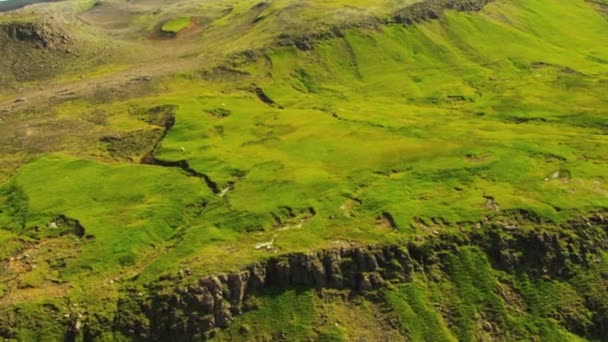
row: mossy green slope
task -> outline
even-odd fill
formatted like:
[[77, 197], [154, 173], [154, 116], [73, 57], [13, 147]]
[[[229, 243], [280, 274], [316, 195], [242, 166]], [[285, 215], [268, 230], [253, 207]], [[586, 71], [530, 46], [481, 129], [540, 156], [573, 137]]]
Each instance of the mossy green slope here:
[[[126, 135], [159, 128], [136, 119], [157, 105], [177, 105], [174, 124], [155, 151], [157, 160], [174, 163], [169, 167], [128, 163], [141, 158], [140, 151], [118, 161], [98, 139], [80, 150], [36, 157], [4, 183], [0, 192], [0, 241], [12, 250], [6, 256], [52, 241], [70, 251], [70, 238], [52, 233], [60, 214], [80, 223], [89, 237], [80, 241], [63, 266], [16, 272], [7, 279], [21, 281], [33, 271], [29, 285], [41, 289], [50, 284], [69, 284], [59, 295], [100, 311], [109, 322], [113, 316], [111, 303], [119, 296], [120, 284], [146, 283], [185, 268], [201, 274], [233, 269], [276, 253], [339, 247], [346, 244], [395, 243], [445, 230], [474, 229], [475, 223], [494, 217], [507, 220], [522, 212], [540, 222], [563, 223], [579, 215], [608, 208], [606, 116], [608, 82], [608, 22], [583, 0], [517, 0], [492, 3], [479, 13], [449, 12], [441, 19], [412, 26], [388, 25], [373, 29], [347, 28], [337, 36], [315, 42], [312, 50], [278, 46], [230, 67], [169, 79], [147, 96], [94, 105], [96, 111], [113, 114], [108, 125]], [[493, 312], [511, 329], [524, 325], [494, 294], [499, 273], [483, 267], [483, 258], [471, 250], [449, 262], [444, 288], [429, 289], [417, 282], [386, 292], [386, 300], [403, 322], [412, 319], [412, 312], [423, 311], [425, 318], [402, 327], [418, 340], [478, 339], [477, 312]], [[7, 303], [44, 308], [49, 296], [17, 286], [3, 291]], [[556, 340], [573, 337], [561, 326], [540, 318], [518, 338], [531, 334]], [[565, 284], [537, 284], [516, 278], [516, 289], [530, 297], [556, 295]], [[78, 121], [90, 115], [92, 105], [74, 101], [62, 115]], [[432, 309], [429, 293], [435, 301], [453, 304], [455, 316], [450, 322]], [[311, 325], [305, 304], [294, 314], [299, 325]], [[252, 313], [248, 324], [265, 324], [263, 331], [273, 329]], [[289, 332], [300, 338], [309, 332], [290, 325]], [[27, 339], [33, 332], [22, 326], [16, 338]], [[540, 302], [532, 315], [542, 316], [545, 309]], [[262, 310], [283, 310], [280, 301]], [[184, 160], [192, 172], [180, 170]], [[209, 187], [202, 174], [218, 187]], [[285, 302], [297, 301], [288, 293]], [[56, 326], [47, 331], [56, 337]], [[586, 313], [572, 313], [582, 320]]]
[[[568, 281], [558, 281], [545, 278], [531, 278], [524, 274], [508, 275], [492, 267], [486, 254], [476, 247], [464, 247], [450, 255], [442, 267], [430, 266], [426, 273], [418, 273], [410, 283], [388, 287], [372, 296], [344, 300], [346, 293], [327, 291], [280, 291], [276, 293], [262, 293], [250, 300], [259, 308], [238, 318], [228, 330], [219, 333], [215, 340], [222, 341], [234, 340], [238, 341], [274, 339], [302, 340], [309, 339], [328, 341], [350, 341], [365, 337], [372, 340], [449, 341], [475, 341], [491, 339], [509, 341], [536, 339], [547, 341], [584, 341], [571, 331], [585, 331], [594, 317], [585, 305], [590, 298], [587, 292], [588, 287], [600, 285], [598, 291], [605, 295], [605, 279], [602, 285], [593, 279], [601, 274], [606, 266], [605, 258], [593, 268], [581, 272], [581, 276]], [[383, 327], [380, 333], [371, 330], [367, 324], [368, 320], [376, 322], [377, 327]], [[594, 297], [594, 305], [605, 307], [607, 300]], [[605, 330], [594, 333], [594, 338], [604, 338]], [[352, 321], [345, 311], [350, 311], [358, 318]]]

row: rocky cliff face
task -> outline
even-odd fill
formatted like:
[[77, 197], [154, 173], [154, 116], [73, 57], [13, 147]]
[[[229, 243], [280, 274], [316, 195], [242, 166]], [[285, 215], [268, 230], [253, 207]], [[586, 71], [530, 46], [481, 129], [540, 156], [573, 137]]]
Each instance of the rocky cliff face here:
[[[382, 287], [385, 282], [403, 282], [408, 280], [413, 270], [408, 250], [398, 246], [367, 247], [321, 251], [309, 254], [289, 254], [251, 265], [239, 272], [201, 278], [197, 283], [177, 287], [173, 291], [159, 288], [149, 288], [150, 297], [136, 305], [150, 320], [146, 322], [133, 321], [126, 317], [119, 318], [119, 324], [125, 324], [120, 328], [132, 336], [144, 339], [169, 337], [175, 338], [184, 337], [207, 338], [213, 335], [214, 328], [226, 328], [234, 317], [247, 309], [246, 300], [249, 296], [265, 288], [288, 288], [293, 287], [350, 289], [354, 291], [370, 291]], [[130, 297], [118, 305], [134, 306]]]
[[0, 24], [0, 50], [2, 54], [0, 61], [0, 86], [18, 81], [28, 81], [34, 79], [46, 77], [62, 71], [67, 63], [78, 56], [79, 48], [75, 41], [59, 24], [33, 21], [31, 22], [25, 21], [23, 22], [9, 22]]
[[180, 339], [206, 339], [213, 336], [215, 329], [228, 327], [235, 316], [249, 309], [247, 299], [252, 295], [266, 288], [325, 288], [350, 290], [354, 293], [363, 293], [380, 289], [388, 283], [401, 283], [409, 281], [415, 272], [423, 272], [433, 265], [441, 265], [444, 257], [464, 246], [478, 246], [485, 251], [496, 268], [509, 272], [524, 271], [533, 277], [544, 276], [554, 279], [562, 279], [571, 276], [576, 268], [592, 266], [599, 251], [608, 249], [608, 221], [599, 215], [554, 230], [544, 227], [522, 229], [502, 224], [488, 224], [469, 234], [447, 233], [432, 237], [422, 243], [411, 243], [406, 246], [361, 247], [323, 251], [307, 254], [289, 254], [251, 265], [238, 272], [204, 277], [195, 282], [186, 283], [177, 276], [149, 286], [146, 293], [128, 293], [119, 304], [119, 314], [114, 327], [135, 339], [147, 340]]
[[287, 34], [280, 35], [277, 42], [278, 46], [284, 46], [293, 45], [300, 50], [307, 51], [314, 49], [316, 42], [330, 39], [343, 37], [343, 31], [350, 28], [369, 29], [375, 29], [382, 25], [398, 24], [407, 25], [411, 25], [427, 21], [441, 18], [447, 10], [451, 10], [465, 12], [474, 12], [482, 10], [486, 5], [496, 0], [425, 0], [405, 7], [393, 13], [387, 19], [369, 18], [364, 21], [357, 21], [331, 28], [330, 30], [316, 32], [294, 37]]
[[427, 0], [414, 4], [396, 12], [393, 17], [394, 22], [400, 23], [408, 25], [429, 20], [437, 19], [443, 16], [444, 12], [447, 10], [453, 10], [467, 12], [479, 11], [485, 7], [488, 4], [496, 0]]
[[66, 49], [70, 42], [70, 38], [67, 34], [49, 26], [37, 23], [27, 23], [14, 23], [1, 26], [1, 30], [6, 34], [6, 36], [16, 42], [32, 43], [36, 47], [46, 49]]

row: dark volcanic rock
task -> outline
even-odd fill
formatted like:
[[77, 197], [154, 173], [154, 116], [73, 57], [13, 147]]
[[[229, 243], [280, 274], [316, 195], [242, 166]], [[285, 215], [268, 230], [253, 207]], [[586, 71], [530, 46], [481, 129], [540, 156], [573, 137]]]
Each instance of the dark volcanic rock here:
[[30, 43], [39, 48], [55, 50], [56, 49], [64, 49], [71, 41], [70, 37], [66, 34], [43, 24], [33, 23], [12, 23], [0, 26], [0, 28], [7, 36], [15, 41], [21, 42]]
[[277, 40], [277, 45], [282, 46], [294, 46], [301, 51], [306, 52], [314, 49], [317, 42], [334, 38], [341, 38], [344, 36], [343, 31], [350, 28], [371, 29], [377, 28], [383, 24], [399, 24], [410, 25], [418, 23], [441, 18], [446, 10], [451, 10], [467, 12], [480, 11], [488, 4], [496, 0], [426, 0], [405, 7], [396, 11], [387, 20], [380, 20], [376, 18], [367, 18], [366, 20], [353, 22], [340, 26], [333, 27], [324, 31], [309, 33], [302, 35], [294, 36], [287, 34], [281, 34]]
[[274, 257], [262, 262], [253, 264], [238, 272], [205, 277], [189, 285], [180, 284], [182, 277], [164, 278], [149, 286], [144, 297], [134, 297], [130, 294], [119, 303], [119, 314], [115, 322], [115, 329], [122, 331], [136, 339], [145, 336], [147, 340], [190, 339], [194, 336], [200, 339], [207, 339], [214, 335], [214, 329], [227, 327], [235, 316], [246, 310], [256, 308], [247, 298], [266, 289], [308, 288], [313, 289], [342, 289], [360, 293], [377, 290], [389, 283], [401, 283], [410, 281], [415, 271], [423, 272], [432, 265], [443, 267], [442, 259], [464, 246], [477, 246], [485, 252], [496, 268], [511, 272], [525, 272], [534, 277], [550, 276], [555, 279], [566, 278], [574, 274], [576, 267], [589, 267], [600, 251], [608, 249], [608, 222], [600, 215], [565, 224], [559, 228], [548, 223], [523, 229], [512, 230], [510, 226], [499, 223], [488, 223], [468, 234], [458, 234], [450, 231], [429, 237], [421, 244], [345, 248], [319, 251], [314, 253], [297, 253]]
[[409, 25], [425, 21], [437, 19], [441, 18], [446, 10], [467, 11], [479, 11], [484, 8], [487, 4], [496, 1], [494, 0], [427, 0], [412, 5], [398, 11], [393, 15], [392, 20], [394, 22]]
[[[307, 254], [292, 254], [272, 258], [263, 263], [254, 264], [239, 272], [218, 275], [201, 278], [196, 284], [172, 289], [150, 289], [148, 300], [142, 300], [143, 306], [138, 310], [147, 318], [145, 322], [129, 323], [129, 327], [121, 326], [127, 319], [117, 319], [118, 329], [125, 331], [132, 336], [155, 336], [160, 339], [170, 336], [174, 338], [197, 336], [204, 338], [211, 336], [215, 328], [225, 328], [230, 324], [234, 316], [242, 313], [246, 299], [253, 294], [267, 288], [285, 289], [293, 287], [349, 289], [356, 291], [371, 291], [379, 288], [388, 280], [401, 281], [408, 278], [412, 270], [411, 263], [407, 251], [392, 246], [388, 247], [361, 247], [346, 249], [328, 250]], [[133, 302], [125, 301], [126, 305]]]

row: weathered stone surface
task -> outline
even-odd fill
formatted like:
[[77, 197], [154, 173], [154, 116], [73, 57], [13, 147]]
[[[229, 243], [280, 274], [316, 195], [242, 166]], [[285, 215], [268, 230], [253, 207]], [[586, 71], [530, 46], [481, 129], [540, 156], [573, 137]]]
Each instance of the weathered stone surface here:
[[47, 26], [37, 23], [11, 23], [1, 25], [0, 30], [16, 41], [30, 43], [39, 48], [46, 49], [56, 49], [63, 48], [72, 41], [67, 34], [49, 26]]
[[240, 304], [244, 298], [246, 286], [249, 278], [249, 271], [245, 271], [240, 273], [230, 274], [228, 277], [228, 286], [230, 293], [230, 302], [236, 305]]
[[393, 22], [409, 25], [430, 20], [441, 18], [446, 10], [469, 11], [479, 11], [489, 3], [496, 1], [494, 0], [428, 0], [411, 5], [400, 10], [395, 13], [392, 19]]
[[247, 292], [253, 292], [264, 287], [264, 285], [266, 282], [266, 266], [259, 264], [255, 264], [250, 266], [248, 270], [250, 275], [249, 280], [247, 284]]
[[[198, 336], [203, 339], [212, 336], [214, 329], [227, 327], [232, 321], [234, 316], [242, 313], [247, 297], [265, 288], [284, 288], [295, 287], [350, 289], [354, 291], [371, 291], [379, 288], [389, 279], [395, 279], [399, 281], [408, 277], [405, 273], [411, 272], [411, 268], [401, 266], [411, 264], [407, 250], [390, 247], [356, 247], [358, 248], [327, 250], [305, 254], [292, 254], [271, 258], [265, 262], [251, 265], [242, 271], [199, 278], [197, 283], [178, 287], [173, 290], [150, 294], [151, 307], [143, 310], [149, 318], [149, 324], [141, 325], [158, 331], [139, 331], [136, 333], [157, 336]], [[399, 267], [395, 269], [395, 260], [399, 260]]]
[[251, 303], [247, 298], [267, 288], [277, 289], [295, 287], [334, 289], [344, 289], [356, 292], [365, 292], [380, 289], [388, 283], [402, 283], [410, 280], [414, 272], [423, 272], [427, 266], [442, 262], [442, 258], [458, 250], [459, 246], [478, 246], [485, 251], [496, 268], [512, 271], [523, 266], [527, 273], [538, 276], [548, 275], [555, 278], [565, 277], [573, 272], [572, 265], [590, 265], [599, 251], [608, 249], [608, 224], [604, 218], [580, 222], [571, 222], [558, 230], [552, 231], [546, 227], [527, 230], [513, 230], [500, 224], [488, 224], [468, 235], [445, 233], [432, 236], [420, 244], [345, 248], [319, 251], [314, 253], [295, 253], [270, 258], [266, 261], [253, 264], [240, 271], [201, 278], [194, 284], [184, 285], [180, 277], [162, 278], [171, 285], [150, 287], [148, 297], [135, 301], [124, 301], [124, 306], [131, 305], [127, 312], [139, 309], [145, 319], [138, 321], [132, 316], [117, 319], [121, 330], [134, 337], [149, 336], [179, 338], [198, 336], [203, 339], [213, 337], [215, 329], [227, 327], [244, 309], [255, 309], [255, 302]]

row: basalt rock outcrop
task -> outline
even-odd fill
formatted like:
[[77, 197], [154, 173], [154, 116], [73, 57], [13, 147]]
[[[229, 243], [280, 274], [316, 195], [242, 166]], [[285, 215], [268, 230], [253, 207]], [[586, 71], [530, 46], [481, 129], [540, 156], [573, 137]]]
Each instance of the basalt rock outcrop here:
[[1, 30], [11, 39], [17, 42], [29, 43], [38, 48], [54, 50], [56, 49], [65, 48], [71, 41], [70, 37], [66, 34], [44, 24], [24, 22], [26, 23], [14, 23], [1, 26]]
[[119, 304], [119, 314], [115, 322], [115, 328], [136, 340], [162, 340], [170, 338], [174, 340], [204, 340], [213, 336], [216, 329], [228, 327], [235, 317], [245, 311], [256, 308], [249, 305], [248, 298], [267, 289], [339, 289], [361, 294], [380, 289], [389, 283], [396, 284], [410, 281], [416, 272], [425, 272], [434, 267], [442, 267], [445, 258], [466, 246], [476, 246], [485, 252], [494, 267], [510, 273], [524, 272], [535, 278], [568, 279], [575, 274], [577, 270], [587, 268], [598, 262], [597, 256], [604, 250], [608, 249], [608, 221], [601, 215], [566, 224], [558, 229], [552, 229], [541, 225], [523, 228], [497, 223], [486, 224], [467, 234], [460, 232], [448, 232], [429, 237], [418, 243], [409, 243], [403, 246], [372, 246], [325, 250], [309, 254], [297, 253], [270, 258], [265, 261], [251, 265], [238, 272], [207, 276], [191, 282], [193, 275], [188, 271], [183, 271], [181, 275], [162, 279], [148, 286], [144, 292], [138, 290], [128, 291]]
[[398, 11], [393, 15], [392, 20], [393, 22], [407, 25], [441, 18], [446, 10], [452, 10], [464, 12], [474, 12], [479, 11], [485, 7], [488, 4], [496, 0], [427, 0], [412, 5]]
[[487, 5], [496, 0], [424, 0], [405, 7], [398, 10], [393, 13], [386, 19], [368, 18], [364, 21], [355, 21], [323, 31], [308, 33], [304, 35], [296, 36], [291, 36], [287, 34], [280, 35], [277, 40], [277, 45], [282, 46], [292, 45], [302, 51], [309, 51], [314, 49], [316, 42], [336, 38], [342, 38], [344, 30], [355, 28], [364, 29], [376, 29], [382, 25], [398, 24], [409, 25], [442, 18], [446, 11], [452, 10], [462, 12], [476, 12], [480, 11]]
[[264, 262], [251, 265], [240, 272], [210, 276], [199, 279], [197, 283], [181, 286], [171, 289], [155, 286], [148, 288], [148, 297], [127, 296], [119, 305], [129, 309], [121, 312], [133, 312], [134, 307], [148, 319], [144, 321], [128, 317], [119, 317], [117, 321], [118, 328], [135, 338], [143, 339], [184, 338], [204, 339], [212, 336], [214, 329], [227, 327], [235, 316], [248, 309], [246, 298], [266, 288], [319, 288], [348, 289], [354, 291], [369, 291], [381, 288], [385, 282], [403, 282], [408, 280], [414, 269], [407, 249], [397, 246], [367, 247], [321, 251], [309, 254], [291, 254], [270, 259]]
[[0, 50], [2, 54], [0, 61], [0, 86], [18, 82], [42, 79], [60, 73], [75, 58], [80, 54], [81, 47], [72, 36], [63, 29], [61, 24], [51, 22], [27, 21], [25, 22], [8, 22], [0, 24]]

